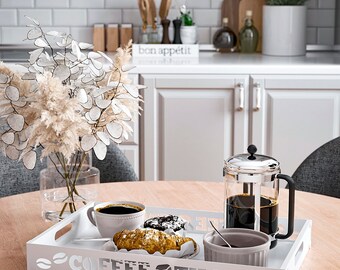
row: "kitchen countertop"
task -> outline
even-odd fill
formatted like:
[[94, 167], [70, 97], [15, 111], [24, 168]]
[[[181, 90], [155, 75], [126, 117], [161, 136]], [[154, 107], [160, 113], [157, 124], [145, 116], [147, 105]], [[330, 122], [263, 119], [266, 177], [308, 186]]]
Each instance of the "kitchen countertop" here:
[[215, 52], [201, 52], [198, 58], [169, 59], [141, 58], [132, 60], [137, 67], [130, 72], [137, 73], [164, 74], [168, 73], [187, 74], [247, 74], [278, 74], [282, 75], [287, 74], [317, 74], [340, 75], [340, 52], [308, 52], [305, 56], [297, 57], [279, 57], [267, 56], [260, 54], [249, 54], [231, 53], [223, 54]]
[[[227, 53], [223, 54], [216, 52], [200, 52], [199, 57], [195, 58], [170, 59], [168, 58], [137, 58], [133, 59], [133, 63], [137, 67], [129, 72], [139, 74], [226, 74], [254, 74], [265, 74], [269, 75], [272, 74], [289, 75], [293, 74], [324, 75], [340, 75], [340, 52], [307, 52], [306, 56], [296, 57], [280, 57], [266, 56], [258, 53], [254, 54]], [[0, 50], [0, 61], [2, 58], [4, 62], [21, 63], [27, 63], [29, 56], [28, 52], [33, 49], [8, 49], [6, 50]], [[109, 53], [106, 54], [112, 58], [115, 53]]]

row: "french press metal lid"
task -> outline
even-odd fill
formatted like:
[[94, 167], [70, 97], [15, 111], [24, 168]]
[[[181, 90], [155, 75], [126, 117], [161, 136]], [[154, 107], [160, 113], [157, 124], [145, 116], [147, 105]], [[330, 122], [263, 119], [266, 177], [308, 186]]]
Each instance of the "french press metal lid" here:
[[[280, 163], [275, 159], [271, 157], [263, 155], [255, 154], [257, 150], [256, 145], [249, 145], [248, 149], [248, 153], [242, 154], [237, 155], [230, 158], [225, 162], [224, 173], [235, 174], [250, 174], [248, 175], [256, 174], [271, 175], [280, 173]], [[269, 178], [264, 178], [264, 180], [272, 180]]]

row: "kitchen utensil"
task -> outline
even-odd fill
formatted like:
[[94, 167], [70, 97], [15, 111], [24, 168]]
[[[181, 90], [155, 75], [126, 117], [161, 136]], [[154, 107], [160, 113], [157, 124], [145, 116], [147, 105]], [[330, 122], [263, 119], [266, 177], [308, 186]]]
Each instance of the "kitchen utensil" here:
[[142, 21], [142, 30], [140, 40], [141, 43], [147, 43], [148, 41], [147, 33], [146, 33], [148, 21], [147, 12], [148, 14], [148, 0], [138, 0], [138, 4]]
[[215, 232], [219, 235], [225, 244], [230, 248], [231, 248], [231, 246], [225, 239], [222, 235], [217, 229], [212, 222], [212, 221], [209, 220], [209, 222], [213, 228]]
[[222, 19], [224, 18], [228, 18], [228, 24], [230, 28], [235, 32], [233, 33], [238, 33], [239, 27], [239, 5], [241, 0], [225, 0], [222, 2], [221, 13]]
[[171, 43], [169, 37], [169, 30], [170, 20], [167, 19], [167, 18], [171, 4], [171, 0], [162, 0], [159, 11], [159, 15], [161, 19], [161, 23], [163, 27], [163, 31], [162, 44], [169, 44]]
[[[272, 236], [272, 240], [271, 247], [275, 247], [277, 243], [277, 239], [285, 239], [292, 235], [294, 227], [295, 184], [292, 178], [287, 175], [281, 174], [279, 162], [274, 158], [262, 155], [255, 155], [257, 149], [253, 144], [248, 147], [248, 153], [234, 156], [230, 158], [226, 161], [224, 167], [225, 193], [225, 228], [246, 228], [261, 231]], [[279, 183], [281, 179], [288, 183], [289, 193], [288, 221], [287, 234], [282, 234], [278, 233], [278, 219]]]
[[148, 26], [149, 24], [151, 28], [148, 34], [148, 43], [159, 43], [157, 28], [157, 21], [156, 6], [154, 0], [147, 0], [148, 2], [149, 7], [148, 14]]
[[155, 1], [153, 0], [149, 0], [149, 8], [150, 12], [149, 10], [150, 15], [152, 18], [152, 22], [151, 24], [154, 31], [156, 31], [157, 25], [157, 17]]
[[112, 236], [111, 238], [77, 238], [72, 241], [76, 242], [105, 242], [110, 241], [112, 240]]
[[170, 0], [162, 0], [161, 3], [159, 11], [159, 15], [161, 19], [162, 20], [166, 19], [168, 15], [171, 4], [172, 1]]

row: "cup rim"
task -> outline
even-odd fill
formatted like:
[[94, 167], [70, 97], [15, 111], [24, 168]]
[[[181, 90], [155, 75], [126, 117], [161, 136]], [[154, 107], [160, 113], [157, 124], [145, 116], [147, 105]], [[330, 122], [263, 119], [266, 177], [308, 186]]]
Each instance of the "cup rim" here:
[[244, 228], [224, 228], [226, 229], [221, 229], [219, 230], [220, 232], [223, 236], [228, 234], [239, 235], [247, 235], [247, 237], [252, 237], [263, 238], [264, 242], [263, 244], [258, 245], [249, 247], [237, 248], [230, 248], [224, 247], [210, 242], [213, 237], [219, 237], [215, 231], [210, 231], [204, 235], [203, 239], [203, 243], [205, 247], [206, 246], [210, 249], [223, 253], [244, 253], [245, 251], [248, 253], [257, 252], [261, 250], [265, 250], [270, 248], [271, 240], [270, 236], [265, 233], [262, 232]]
[[[96, 216], [97, 215], [98, 215], [102, 217], [113, 218], [111, 217], [119, 218], [123, 218], [137, 216], [144, 213], [145, 211], [145, 205], [141, 203], [133, 201], [109, 201], [105, 202], [101, 202], [95, 203], [93, 208]], [[96, 210], [99, 208], [108, 205], [113, 205], [115, 204], [126, 204], [139, 207], [143, 209], [142, 210], [135, 213], [123, 214], [112, 214], [102, 213]]]

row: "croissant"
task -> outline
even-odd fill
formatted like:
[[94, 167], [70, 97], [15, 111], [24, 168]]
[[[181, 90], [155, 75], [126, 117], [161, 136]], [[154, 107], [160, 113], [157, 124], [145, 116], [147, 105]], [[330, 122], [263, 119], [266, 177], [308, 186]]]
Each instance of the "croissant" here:
[[170, 235], [162, 231], [154, 229], [137, 229], [133, 230], [124, 230], [115, 234], [113, 240], [119, 250], [120, 249], [132, 250], [135, 249], [142, 249], [146, 250], [150, 255], [158, 251], [162, 254], [164, 254], [169, 250], [180, 250], [182, 244], [192, 241], [196, 250], [196, 243], [192, 238], [179, 236], [180, 235]]

